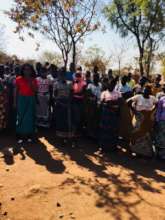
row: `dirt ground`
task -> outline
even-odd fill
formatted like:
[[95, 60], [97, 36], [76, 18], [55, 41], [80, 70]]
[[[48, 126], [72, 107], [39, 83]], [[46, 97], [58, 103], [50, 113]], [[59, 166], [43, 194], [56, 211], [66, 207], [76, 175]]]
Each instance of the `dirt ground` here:
[[57, 220], [61, 219], [66, 220], [108, 220], [112, 219], [119, 220], [123, 220], [127, 219], [132, 220], [165, 220], [165, 163], [153, 160], [140, 159], [133, 157], [122, 151], [107, 155], [102, 155], [99, 151], [95, 144], [88, 140], [81, 141], [75, 149], [70, 146], [63, 146], [56, 140], [53, 130], [51, 133], [41, 132], [37, 143], [32, 145], [25, 144], [20, 153], [12, 157], [6, 156], [6, 148], [11, 148], [15, 147], [15, 142], [14, 135], [4, 135], [0, 137], [0, 220]]

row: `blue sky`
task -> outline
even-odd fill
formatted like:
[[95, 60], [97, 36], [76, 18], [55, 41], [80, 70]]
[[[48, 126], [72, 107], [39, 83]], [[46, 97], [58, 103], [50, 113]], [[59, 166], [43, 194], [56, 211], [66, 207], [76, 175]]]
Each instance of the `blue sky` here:
[[[38, 33], [37, 37], [36, 37], [41, 46], [39, 51], [36, 51], [36, 42], [32, 39], [28, 37], [26, 37], [24, 42], [20, 41], [18, 37], [18, 35], [13, 33], [15, 26], [15, 24], [2, 12], [5, 10], [9, 10], [13, 3], [13, 0], [0, 0], [0, 24], [5, 26], [5, 37], [4, 46], [6, 50], [9, 54], [15, 54], [20, 57], [25, 58], [33, 58], [38, 59], [40, 55], [41, 55], [43, 51], [56, 51], [58, 50], [55, 45], [55, 44], [50, 41], [46, 40], [40, 35]], [[137, 54], [137, 50], [135, 50], [134, 44], [130, 41], [121, 39], [117, 33], [108, 26], [107, 27], [106, 33], [102, 33], [101, 31], [97, 32], [94, 33], [87, 37], [84, 42], [84, 49], [85, 49], [94, 45], [96, 45], [104, 50], [107, 57], [108, 57], [115, 54], [120, 52], [120, 47], [124, 45], [127, 45], [127, 52], [124, 56], [123, 61], [123, 65], [127, 63], [132, 63], [132, 57], [136, 55]], [[116, 62], [114, 59], [113, 62], [112, 66], [114, 66]], [[101, 18], [100, 21], [102, 22]]]

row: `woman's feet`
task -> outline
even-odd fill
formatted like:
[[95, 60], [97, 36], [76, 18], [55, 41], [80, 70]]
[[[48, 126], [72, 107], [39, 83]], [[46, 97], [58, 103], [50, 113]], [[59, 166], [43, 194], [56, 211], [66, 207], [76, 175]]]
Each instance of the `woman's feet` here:
[[20, 145], [21, 145], [25, 142], [29, 143], [30, 144], [34, 142], [35, 141], [31, 138], [28, 138], [24, 139], [26, 138], [22, 139], [24, 138], [20, 138], [17, 140], [17, 144]]

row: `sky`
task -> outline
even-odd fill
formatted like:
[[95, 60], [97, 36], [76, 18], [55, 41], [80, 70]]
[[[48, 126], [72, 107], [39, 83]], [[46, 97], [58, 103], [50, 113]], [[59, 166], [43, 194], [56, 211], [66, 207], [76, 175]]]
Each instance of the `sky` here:
[[[0, 25], [4, 26], [4, 31], [5, 33], [3, 37], [4, 39], [4, 48], [6, 52], [12, 55], [16, 55], [20, 58], [31, 58], [38, 59], [44, 51], [50, 51], [54, 52], [59, 50], [54, 43], [49, 40], [46, 40], [42, 35], [38, 34], [34, 37], [38, 40], [37, 41], [41, 45], [39, 51], [36, 51], [36, 41], [27, 36], [25, 36], [25, 42], [20, 41], [18, 35], [13, 32], [15, 28], [15, 23], [8, 18], [4, 13], [5, 10], [9, 10], [13, 4], [13, 0], [0, 0]], [[137, 50], [131, 40], [128, 41], [128, 39], [124, 40], [113, 30], [107, 24], [106, 33], [99, 31], [93, 33], [84, 40], [84, 50], [95, 45], [102, 49], [105, 53], [106, 57], [112, 57], [116, 52], [116, 54], [120, 53], [120, 48], [124, 45], [126, 52], [123, 56], [123, 65], [132, 64], [134, 56], [137, 56]], [[111, 65], [113, 66], [117, 66], [117, 60], [113, 58]], [[100, 22], [103, 23], [102, 18], [100, 18]]]

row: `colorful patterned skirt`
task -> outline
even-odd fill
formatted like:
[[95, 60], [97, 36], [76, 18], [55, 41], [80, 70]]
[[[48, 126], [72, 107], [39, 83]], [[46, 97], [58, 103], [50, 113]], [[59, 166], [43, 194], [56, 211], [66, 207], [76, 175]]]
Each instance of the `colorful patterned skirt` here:
[[153, 111], [143, 111], [141, 112], [136, 112], [134, 118], [134, 128], [131, 137], [131, 148], [132, 152], [137, 153], [135, 154], [151, 157], [153, 156], [153, 145], [152, 134], [154, 122], [154, 118], [153, 115], [154, 115]]
[[120, 111], [120, 120], [119, 124], [120, 122], [119, 131], [119, 136], [123, 138], [123, 139], [129, 143], [130, 143], [131, 135], [133, 128], [132, 121], [132, 117], [130, 109], [128, 105], [125, 100], [123, 100]]
[[6, 104], [4, 92], [0, 92], [0, 130], [5, 129], [7, 124], [6, 117]]
[[47, 128], [51, 127], [50, 126], [50, 105], [49, 107], [50, 95], [48, 94], [38, 94], [38, 101], [39, 103], [37, 105], [37, 126]]
[[16, 131], [17, 135], [24, 136], [29, 136], [34, 135], [34, 134], [36, 130], [36, 98], [33, 96], [18, 96], [17, 104], [17, 108], [16, 125]]
[[164, 159], [165, 159], [165, 121], [162, 121], [158, 122], [158, 123], [155, 130], [155, 145], [159, 158]]
[[58, 137], [65, 138], [72, 138], [73, 136], [73, 132], [71, 116], [71, 105], [69, 100], [64, 98], [60, 98], [56, 100], [55, 111], [55, 118], [56, 130], [56, 134]]
[[114, 110], [115, 109], [111, 109], [109, 105], [104, 104], [101, 108], [100, 125], [100, 147], [105, 151], [111, 151], [116, 149], [118, 143], [119, 129], [120, 113], [118, 109]]

